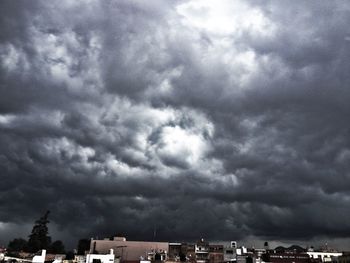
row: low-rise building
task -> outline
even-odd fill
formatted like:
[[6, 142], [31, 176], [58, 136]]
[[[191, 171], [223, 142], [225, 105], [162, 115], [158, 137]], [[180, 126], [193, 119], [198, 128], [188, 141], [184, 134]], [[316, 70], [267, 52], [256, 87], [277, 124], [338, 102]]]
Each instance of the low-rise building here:
[[183, 252], [183, 244], [181, 243], [169, 243], [168, 259], [172, 261], [180, 261], [180, 258], [181, 256], [186, 254], [186, 252]]
[[344, 255], [339, 256], [338, 259], [338, 263], [350, 263], [350, 253], [346, 252], [344, 253], [342, 254]]
[[209, 245], [209, 263], [222, 263], [224, 259], [224, 255], [223, 252], [224, 250], [223, 245]]
[[277, 252], [273, 253], [266, 253], [266, 254], [262, 256], [262, 258], [264, 262], [279, 263], [308, 263], [310, 262], [310, 258], [308, 254], [304, 253], [300, 253], [296, 252], [294, 253], [280, 252]]
[[224, 247], [223, 250], [223, 261], [229, 263], [236, 262], [237, 260], [236, 250], [237, 248], [237, 242], [235, 241], [231, 241], [229, 247]]
[[113, 249], [110, 249], [110, 253], [108, 254], [87, 254], [86, 259], [86, 263], [114, 263], [115, 257]]
[[113, 249], [116, 258], [119, 258], [122, 263], [128, 262], [130, 263], [132, 262], [139, 263], [141, 258], [146, 259], [150, 255], [147, 253], [161, 253], [166, 254], [169, 249], [169, 242], [161, 242], [139, 241], [127, 241], [125, 237], [113, 237], [115, 238], [101, 240], [97, 239], [91, 239], [90, 246], [90, 253], [94, 253], [103, 254], [108, 253], [109, 249]]
[[74, 262], [77, 263], [85, 263], [86, 261], [86, 255], [75, 255], [74, 258]]
[[202, 237], [202, 239], [198, 241], [197, 242], [195, 245], [195, 258], [197, 263], [208, 263], [209, 261], [209, 242], [205, 241]]
[[321, 251], [323, 252], [317, 251], [308, 251], [307, 253], [310, 257], [312, 261], [317, 262], [338, 262], [338, 257], [342, 256], [343, 253], [339, 252], [333, 252]]

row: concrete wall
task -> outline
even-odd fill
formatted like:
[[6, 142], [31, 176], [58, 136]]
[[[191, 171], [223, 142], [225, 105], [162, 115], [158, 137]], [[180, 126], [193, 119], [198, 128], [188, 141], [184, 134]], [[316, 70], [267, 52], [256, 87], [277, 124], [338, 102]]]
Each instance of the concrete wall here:
[[90, 253], [96, 252], [100, 254], [108, 253], [109, 249], [113, 249], [115, 256], [120, 258], [122, 262], [123, 261], [139, 261], [141, 257], [146, 258], [148, 253], [153, 251], [157, 252], [164, 251], [168, 252], [169, 248], [169, 242], [157, 242], [135, 241], [127, 241], [122, 239], [112, 240], [96, 240], [92, 239], [90, 246]]

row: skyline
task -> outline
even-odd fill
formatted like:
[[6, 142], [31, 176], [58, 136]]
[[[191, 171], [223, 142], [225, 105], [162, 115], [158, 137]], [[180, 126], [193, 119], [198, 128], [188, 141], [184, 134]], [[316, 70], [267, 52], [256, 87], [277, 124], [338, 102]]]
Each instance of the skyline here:
[[239, 240], [250, 239], [287, 242], [294, 241], [306, 243], [318, 240], [350, 248], [350, 123], [350, 81], [350, 3], [346, 1], [293, 1], [225, 0], [212, 2], [200, 0], [178, 1], [20, 1], [2, 0], [0, 4], [0, 233], [0, 244], [29, 233], [33, 222], [46, 211], [50, 210], [50, 235], [74, 246], [78, 239], [124, 233], [131, 239], [151, 239], [156, 225], [158, 239], [177, 240], [193, 240], [203, 237], [208, 240]]

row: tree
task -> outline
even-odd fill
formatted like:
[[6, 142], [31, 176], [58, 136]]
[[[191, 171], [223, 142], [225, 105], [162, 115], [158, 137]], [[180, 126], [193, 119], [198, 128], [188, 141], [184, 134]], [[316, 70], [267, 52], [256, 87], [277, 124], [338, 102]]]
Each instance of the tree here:
[[72, 251], [68, 251], [66, 254], [66, 260], [73, 260], [75, 255], [74, 256], [74, 252]]
[[49, 250], [48, 248], [49, 253], [56, 254], [65, 254], [65, 248], [63, 242], [61, 240], [57, 240], [55, 241], [50, 245]]
[[27, 241], [22, 238], [16, 238], [9, 242], [9, 243], [7, 247], [7, 251], [10, 252], [19, 252], [25, 250], [27, 247]]
[[182, 262], [186, 262], [186, 254], [182, 252], [179, 253], [180, 261]]
[[90, 249], [90, 239], [80, 239], [78, 243], [78, 250], [77, 254], [80, 255], [85, 255], [85, 251], [89, 251]]
[[29, 236], [27, 251], [32, 253], [36, 253], [39, 250], [44, 249], [48, 249], [50, 245], [51, 241], [51, 237], [48, 234], [48, 229], [47, 224], [49, 223], [48, 216], [50, 212], [48, 210], [43, 217], [36, 221], [34, 225], [31, 233]]

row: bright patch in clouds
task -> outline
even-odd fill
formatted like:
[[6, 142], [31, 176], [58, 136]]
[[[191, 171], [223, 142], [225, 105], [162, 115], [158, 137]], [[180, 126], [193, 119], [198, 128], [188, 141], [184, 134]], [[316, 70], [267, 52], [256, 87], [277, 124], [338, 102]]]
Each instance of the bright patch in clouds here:
[[273, 24], [267, 19], [259, 9], [251, 7], [244, 2], [223, 0], [221, 1], [214, 1], [194, 0], [177, 6], [177, 12], [183, 16], [184, 18], [182, 22], [186, 25], [203, 30], [211, 34], [220, 36], [238, 33], [242, 33], [242, 31], [247, 30], [251, 32], [263, 35], [271, 35], [274, 30]]
[[7, 115], [0, 115], [0, 125], [6, 125], [11, 123], [16, 117], [14, 115], [10, 115], [6, 114]]
[[160, 145], [158, 149], [158, 153], [162, 159], [166, 159], [167, 161], [178, 159], [176, 160], [184, 165], [193, 165], [200, 160], [208, 150], [208, 146], [202, 136], [194, 134], [177, 126], [173, 127], [165, 127], [162, 131]]

